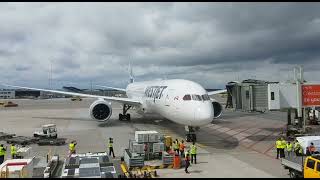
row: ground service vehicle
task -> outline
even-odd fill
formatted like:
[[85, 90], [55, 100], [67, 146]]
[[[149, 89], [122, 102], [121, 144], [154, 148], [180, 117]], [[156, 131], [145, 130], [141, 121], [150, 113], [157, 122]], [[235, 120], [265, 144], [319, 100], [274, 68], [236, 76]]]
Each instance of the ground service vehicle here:
[[5, 107], [16, 107], [19, 105], [10, 101], [7, 102], [6, 102], [2, 105]]
[[47, 138], [57, 138], [57, 132], [56, 125], [54, 124], [47, 124], [42, 126], [42, 131], [40, 131], [34, 132], [34, 137]]
[[298, 156], [294, 155], [289, 157], [286, 157], [281, 159], [281, 163], [284, 167], [285, 169], [289, 169], [289, 174], [291, 178], [320, 178], [320, 154], [315, 154], [317, 155], [307, 156]]

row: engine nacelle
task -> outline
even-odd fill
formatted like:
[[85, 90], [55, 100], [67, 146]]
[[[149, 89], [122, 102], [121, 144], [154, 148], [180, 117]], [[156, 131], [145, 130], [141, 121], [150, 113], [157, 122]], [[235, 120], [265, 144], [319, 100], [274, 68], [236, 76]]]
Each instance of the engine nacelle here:
[[217, 118], [221, 116], [223, 107], [222, 106], [220, 103], [216, 101], [212, 101], [212, 103], [214, 111], [214, 118]]
[[100, 99], [93, 102], [90, 107], [90, 114], [91, 118], [100, 121], [106, 121], [110, 118], [112, 114], [112, 110], [111, 103], [108, 102], [102, 99]]

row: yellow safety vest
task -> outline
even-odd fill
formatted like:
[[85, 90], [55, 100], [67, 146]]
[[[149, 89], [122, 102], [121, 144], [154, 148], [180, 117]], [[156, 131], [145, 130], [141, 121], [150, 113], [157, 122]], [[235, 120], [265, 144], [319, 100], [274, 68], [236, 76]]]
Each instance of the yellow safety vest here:
[[281, 143], [282, 145], [282, 149], [285, 149], [287, 146], [287, 141], [283, 140]]
[[76, 146], [72, 143], [69, 144], [69, 149], [70, 151], [74, 151], [75, 147]]
[[303, 151], [302, 146], [301, 148], [300, 146], [299, 153], [301, 153], [302, 155]]
[[113, 147], [113, 143], [111, 142], [110, 141], [108, 147]]
[[191, 154], [197, 154], [197, 149], [195, 145], [191, 145]]
[[11, 146], [10, 150], [11, 148], [11, 155], [15, 155], [17, 152], [16, 151], [16, 147], [12, 145]]
[[276, 143], [276, 148], [278, 149], [282, 147], [282, 142], [279, 140], [277, 140]]
[[286, 147], [287, 151], [292, 151], [292, 144], [286, 144]]
[[173, 149], [179, 149], [179, 142], [175, 142], [175, 148]]
[[0, 156], [4, 156], [5, 155], [5, 151], [4, 147], [0, 147]]
[[299, 142], [296, 142], [294, 145], [294, 149], [295, 151], [299, 149], [301, 146]]

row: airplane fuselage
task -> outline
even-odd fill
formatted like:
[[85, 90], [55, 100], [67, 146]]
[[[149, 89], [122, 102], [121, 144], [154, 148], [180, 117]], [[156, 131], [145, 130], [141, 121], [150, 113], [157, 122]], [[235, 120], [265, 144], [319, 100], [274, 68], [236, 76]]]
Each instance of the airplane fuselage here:
[[214, 117], [214, 111], [211, 100], [208, 95], [206, 90], [200, 85], [192, 81], [180, 79], [173, 79], [171, 80], [165, 80], [151, 81], [137, 82], [131, 83], [127, 86], [126, 91], [127, 96], [132, 99], [139, 100], [142, 102], [141, 112], [146, 114], [149, 113], [157, 114], [179, 124], [187, 125], [192, 126], [200, 126], [205, 125], [211, 123]]

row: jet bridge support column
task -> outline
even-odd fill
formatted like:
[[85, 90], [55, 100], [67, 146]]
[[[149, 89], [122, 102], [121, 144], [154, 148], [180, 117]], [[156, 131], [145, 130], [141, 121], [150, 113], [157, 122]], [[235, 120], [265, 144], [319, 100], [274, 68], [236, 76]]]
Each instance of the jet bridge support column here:
[[287, 113], [287, 125], [291, 125], [291, 108], [288, 108]]

